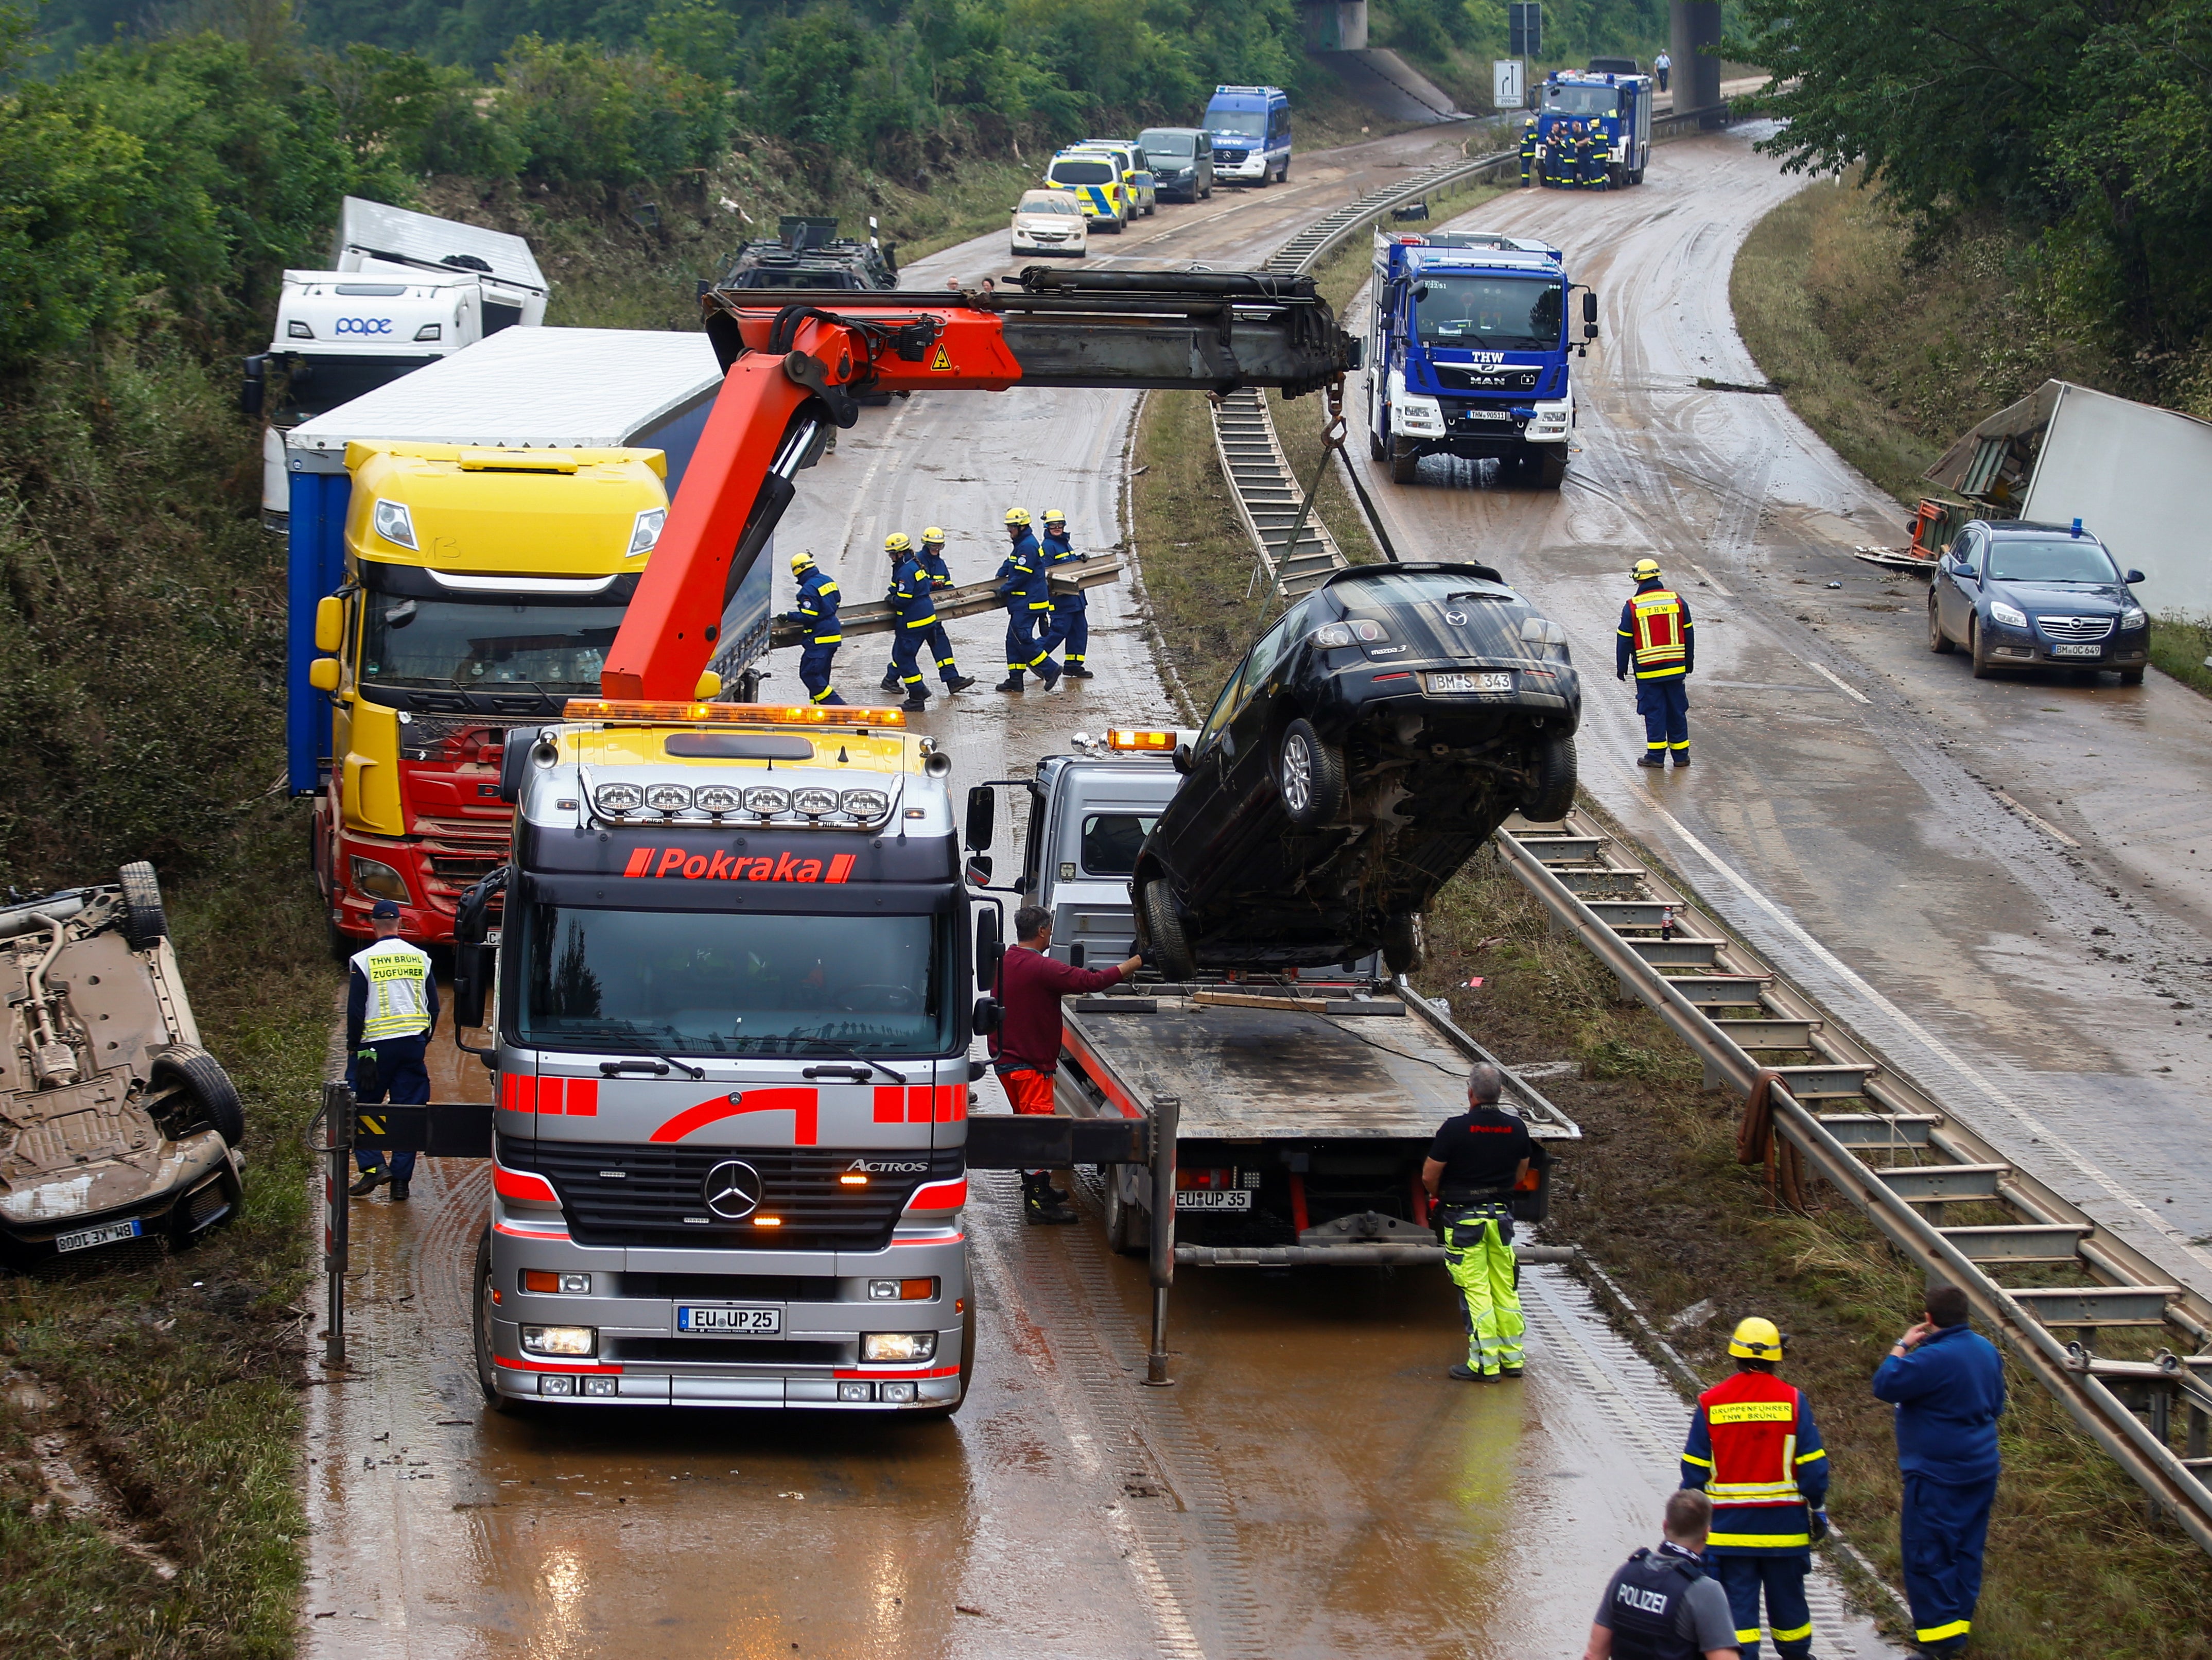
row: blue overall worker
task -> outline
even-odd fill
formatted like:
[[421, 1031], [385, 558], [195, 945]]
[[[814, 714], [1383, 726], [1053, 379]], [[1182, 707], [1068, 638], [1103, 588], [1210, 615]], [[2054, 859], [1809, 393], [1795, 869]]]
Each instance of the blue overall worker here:
[[1830, 1471], [1822, 1440], [1802, 1392], [1773, 1375], [1787, 1341], [1771, 1321], [1753, 1316], [1738, 1323], [1728, 1348], [1739, 1367], [1734, 1377], [1700, 1394], [1681, 1458], [1681, 1486], [1705, 1491], [1715, 1507], [1707, 1549], [1732, 1608], [1741, 1660], [1758, 1660], [1761, 1596], [1776, 1647], [1785, 1660], [1801, 1660], [1811, 1652], [1813, 1623], [1804, 1590], [1812, 1544], [1829, 1532], [1824, 1507]]
[[1525, 119], [1520, 142], [1520, 183], [1522, 189], [1531, 188], [1533, 171], [1537, 164], [1540, 145], [1536, 117], [1530, 115]]
[[1583, 139], [1583, 178], [1584, 188], [1600, 191], [1608, 190], [1610, 183], [1610, 143], [1601, 120], [1593, 118], [1586, 125]]
[[[1043, 642], [1046, 652], [1061, 649], [1061, 671], [1069, 679], [1095, 678], [1085, 665], [1088, 639], [1087, 597], [1082, 590], [1048, 590], [1051, 622]], [[1045, 556], [1048, 575], [1054, 566], [1080, 562], [1083, 556], [1073, 549], [1065, 513], [1054, 508], [1044, 514], [1045, 532], [1042, 550]]]
[[[925, 642], [948, 695], [956, 694], [975, 684], [973, 678], [960, 675], [949, 637], [941, 620], [933, 623], [926, 632]], [[933, 589], [948, 588], [954, 585], [944, 554], [947, 533], [939, 526], [926, 527], [916, 556]], [[896, 663], [887, 666], [881, 684], [885, 690], [898, 690], [901, 684]]]
[[1687, 601], [1663, 586], [1657, 562], [1647, 558], [1638, 561], [1631, 571], [1638, 589], [1623, 607], [1617, 637], [1617, 678], [1626, 679], [1632, 666], [1637, 679], [1637, 708], [1645, 722], [1648, 748], [1637, 764], [1646, 767], [1665, 767], [1670, 751], [1678, 768], [1690, 764], [1686, 680], [1694, 666], [1693, 623]]
[[1895, 1406], [1895, 1433], [1904, 1493], [1900, 1523], [1902, 1566], [1917, 1649], [1923, 1654], [1951, 1655], [1966, 1647], [1981, 1583], [1983, 1552], [2001, 1466], [1996, 1424], [2006, 1403], [2002, 1361], [1996, 1347], [1968, 1326], [1969, 1302], [1960, 1287], [1937, 1283], [1928, 1291], [1923, 1320], [1905, 1333], [1874, 1375], [1872, 1393]]
[[924, 709], [928, 695], [918, 658], [931, 629], [938, 626], [934, 608], [935, 587], [903, 532], [894, 532], [885, 538], [884, 548], [895, 568], [885, 600], [895, 614], [893, 667], [905, 696], [900, 708], [912, 713]]
[[1495, 1067], [1482, 1062], [1468, 1074], [1467, 1112], [1447, 1119], [1438, 1129], [1422, 1168], [1421, 1180], [1441, 1225], [1448, 1274], [1458, 1289], [1468, 1355], [1447, 1375], [1462, 1381], [1519, 1377], [1523, 1370], [1524, 1322], [1517, 1295], [1517, 1265], [1512, 1251], [1511, 1196], [1534, 1158], [1534, 1145], [1523, 1121], [1498, 1107], [1503, 1079]]
[[1048, 631], [1051, 605], [1044, 553], [1030, 529], [1031, 519], [1027, 510], [1016, 507], [1007, 511], [1005, 521], [1010, 535], [1011, 550], [996, 574], [999, 593], [1007, 609], [1006, 652], [1007, 678], [994, 689], [1006, 693], [1022, 690], [1024, 671], [1036, 672], [1049, 689], [1056, 685], [1062, 672], [1050, 659], [1042, 635]]
[[799, 675], [813, 703], [842, 705], [845, 702], [832, 684], [832, 668], [842, 635], [839, 619], [840, 592], [837, 583], [817, 568], [810, 554], [800, 552], [793, 554], [789, 565], [798, 582], [796, 606], [783, 620], [806, 631], [799, 667]]
[[[430, 1093], [424, 1055], [439, 1013], [438, 994], [429, 958], [421, 948], [399, 938], [400, 909], [391, 900], [379, 900], [370, 912], [377, 940], [349, 959], [346, 1017], [347, 1079], [359, 1105], [428, 1104]], [[356, 1151], [361, 1174], [349, 1191], [362, 1197], [389, 1180], [392, 1201], [408, 1200], [416, 1152], [362, 1144]]]
[[1564, 119], [1553, 121], [1545, 132], [1543, 144], [1543, 181], [1547, 188], [1563, 189], [1571, 187], [1574, 153], [1570, 142], [1572, 137], [1571, 123]]

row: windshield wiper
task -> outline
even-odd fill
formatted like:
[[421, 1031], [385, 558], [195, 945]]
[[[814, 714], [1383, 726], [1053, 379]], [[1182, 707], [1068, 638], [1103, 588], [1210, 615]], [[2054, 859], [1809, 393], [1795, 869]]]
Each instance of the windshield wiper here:
[[[641, 1030], [634, 1022], [602, 1024], [595, 1027], [573, 1028], [568, 1035], [608, 1037], [619, 1036], [634, 1037], [641, 1035]], [[705, 1079], [704, 1070], [675, 1059], [654, 1048], [641, 1044], [633, 1045], [645, 1055], [671, 1068], [683, 1072], [696, 1080]], [[619, 1068], [619, 1063], [602, 1063], [602, 1071], [613, 1067]]]
[[793, 1039], [811, 1048], [828, 1048], [836, 1055], [883, 1073], [902, 1087], [908, 1083], [906, 1076], [856, 1050], [838, 1046], [824, 1038]]

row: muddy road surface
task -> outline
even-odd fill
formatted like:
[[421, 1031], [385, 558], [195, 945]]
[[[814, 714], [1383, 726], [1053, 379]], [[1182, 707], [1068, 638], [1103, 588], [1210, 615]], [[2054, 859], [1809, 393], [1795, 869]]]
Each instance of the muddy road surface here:
[[[356, 1203], [352, 1369], [310, 1389], [311, 1573], [302, 1618], [306, 1652], [322, 1660], [432, 1657], [976, 1656], [1554, 1657], [1577, 1654], [1610, 1567], [1653, 1535], [1686, 1419], [1674, 1393], [1593, 1314], [1577, 1282], [1547, 1267], [1526, 1277], [1530, 1368], [1522, 1383], [1468, 1387], [1443, 1377], [1462, 1347], [1442, 1271], [1186, 1272], [1173, 1296], [1174, 1388], [1142, 1385], [1150, 1297], [1143, 1264], [1105, 1250], [1094, 1189], [1081, 1189], [1082, 1226], [1024, 1227], [1011, 1175], [979, 1174], [967, 1213], [980, 1310], [979, 1360], [965, 1409], [941, 1425], [732, 1412], [585, 1412], [508, 1420], [483, 1407], [470, 1355], [467, 1274], [489, 1195], [483, 1166], [426, 1162], [409, 1204]], [[1121, 540], [1124, 457], [1136, 398], [1094, 392], [917, 397], [865, 417], [802, 485], [776, 556], [805, 547], [855, 597], [881, 592], [884, 534], [944, 526], [956, 581], [988, 575], [1001, 555], [1006, 508], [1063, 508], [1085, 549]], [[961, 666], [979, 686], [916, 717], [954, 756], [956, 788], [1030, 764], [1079, 729], [1171, 720], [1127, 589], [1092, 591], [1092, 683], [1000, 696], [1003, 625], [994, 617], [951, 625]], [[1300, 224], [1429, 159], [1450, 132], [1402, 136], [1297, 161], [1291, 185], [1172, 209], [1095, 246], [1094, 264], [1255, 263]], [[917, 290], [1006, 270], [1006, 243], [995, 234], [914, 265], [905, 280]], [[1826, 1652], [1887, 1652], [1822, 1582], [1815, 1606]], [[838, 684], [858, 702], [883, 672], [884, 642], [857, 641], [842, 654]], [[436, 1094], [483, 1090], [486, 1073], [441, 1038]], [[768, 695], [797, 695], [792, 654], [780, 654]], [[1002, 1110], [995, 1082], [983, 1082], [976, 1109]]]

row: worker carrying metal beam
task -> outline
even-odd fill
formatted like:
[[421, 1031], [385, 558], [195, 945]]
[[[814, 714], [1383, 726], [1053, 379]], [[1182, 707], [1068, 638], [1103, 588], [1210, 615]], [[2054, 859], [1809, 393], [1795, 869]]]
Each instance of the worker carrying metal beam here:
[[798, 673], [813, 703], [842, 705], [846, 702], [836, 691], [831, 678], [834, 661], [842, 638], [839, 622], [840, 591], [837, 583], [817, 568], [811, 555], [803, 551], [793, 554], [789, 565], [799, 586], [795, 608], [784, 619], [805, 631]]
[[1678, 768], [1690, 763], [1686, 680], [1695, 666], [1693, 625], [1688, 602], [1663, 585], [1658, 563], [1646, 557], [1637, 562], [1630, 574], [1638, 585], [1634, 594], [1623, 605], [1617, 638], [1616, 678], [1626, 680], [1632, 666], [1637, 680], [1637, 708], [1646, 722], [1647, 750], [1637, 764], [1654, 768], [1665, 767], [1670, 752]]
[[1724, 1590], [1709, 1574], [1703, 1559], [1712, 1511], [1704, 1493], [1684, 1489], [1671, 1494], [1665, 1507], [1662, 1541], [1656, 1548], [1639, 1548], [1613, 1576], [1602, 1596], [1586, 1647], [1584, 1660], [1735, 1660], [1738, 1651], [1734, 1620]]
[[2000, 1468], [1996, 1423], [2006, 1402], [2002, 1359], [1994, 1346], [1968, 1326], [1969, 1300], [1958, 1286], [1937, 1282], [1929, 1288], [1923, 1319], [1904, 1333], [1875, 1374], [1871, 1389], [1877, 1398], [1895, 1405], [1895, 1432], [1904, 1492], [1899, 1528], [1902, 1564], [1916, 1645], [1923, 1654], [1952, 1655], [1967, 1646], [1982, 1578], [1982, 1559]]
[[[933, 621], [924, 632], [924, 638], [948, 695], [956, 694], [975, 684], [972, 678], [960, 675], [952, 647], [941, 619]], [[949, 588], [954, 586], [945, 555], [946, 533], [940, 526], [926, 527], [915, 557], [933, 590]], [[886, 668], [881, 684], [883, 690], [902, 690], [902, 682], [895, 645], [891, 663]]]
[[1517, 1293], [1517, 1267], [1512, 1250], [1511, 1196], [1534, 1160], [1534, 1143], [1522, 1119], [1498, 1108], [1503, 1080], [1497, 1067], [1483, 1062], [1472, 1068], [1468, 1083], [1468, 1111], [1447, 1119], [1437, 1133], [1422, 1171], [1421, 1182], [1437, 1211], [1449, 1274], [1459, 1290], [1462, 1322], [1468, 1338], [1468, 1359], [1449, 1369], [1448, 1376], [1464, 1381], [1519, 1377], [1522, 1372], [1524, 1323]]
[[[1073, 680], [1095, 678], [1086, 666], [1088, 639], [1087, 597], [1081, 588], [1050, 592], [1050, 624], [1042, 644], [1047, 654], [1061, 648], [1061, 672]], [[1083, 556], [1075, 550], [1064, 511], [1052, 508], [1044, 514], [1044, 533], [1042, 547], [1048, 579], [1051, 568], [1060, 564], [1081, 564]]]
[[1788, 1341], [1768, 1319], [1753, 1316], [1738, 1323], [1728, 1347], [1739, 1369], [1732, 1377], [1700, 1394], [1681, 1459], [1681, 1485], [1705, 1492], [1715, 1507], [1707, 1548], [1732, 1608], [1741, 1660], [1757, 1660], [1761, 1636], [1760, 1596], [1777, 1648], [1785, 1660], [1800, 1660], [1812, 1652], [1812, 1622], [1804, 1588], [1812, 1544], [1829, 1531], [1824, 1505], [1830, 1475], [1826, 1451], [1803, 1392], [1773, 1375]]
[[1005, 693], [1022, 690], [1024, 671], [1034, 672], [1050, 688], [1056, 686], [1063, 671], [1049, 656], [1052, 603], [1049, 591], [1047, 556], [1032, 532], [1030, 514], [1017, 507], [1005, 515], [1012, 548], [995, 575], [1007, 610], [1006, 652], [1007, 678], [994, 689]]

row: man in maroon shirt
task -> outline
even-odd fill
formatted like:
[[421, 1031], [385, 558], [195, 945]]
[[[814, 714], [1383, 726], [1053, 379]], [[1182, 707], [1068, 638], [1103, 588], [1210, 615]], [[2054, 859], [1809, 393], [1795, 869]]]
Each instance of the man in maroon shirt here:
[[[1018, 942], [1003, 954], [994, 993], [1003, 1009], [1000, 1027], [990, 1043], [995, 1070], [1015, 1114], [1050, 1116], [1054, 1110], [1054, 1085], [1060, 1054], [1061, 1023], [1060, 1000], [1066, 995], [1098, 991], [1122, 981], [1138, 968], [1141, 959], [1134, 956], [1109, 969], [1090, 970], [1073, 967], [1049, 957], [1053, 914], [1043, 906], [1030, 905], [1017, 910], [1013, 923]], [[1077, 1219], [1063, 1193], [1053, 1185], [1049, 1169], [1023, 1171], [1024, 1207], [1026, 1219], [1031, 1224], [1070, 1223]]]

